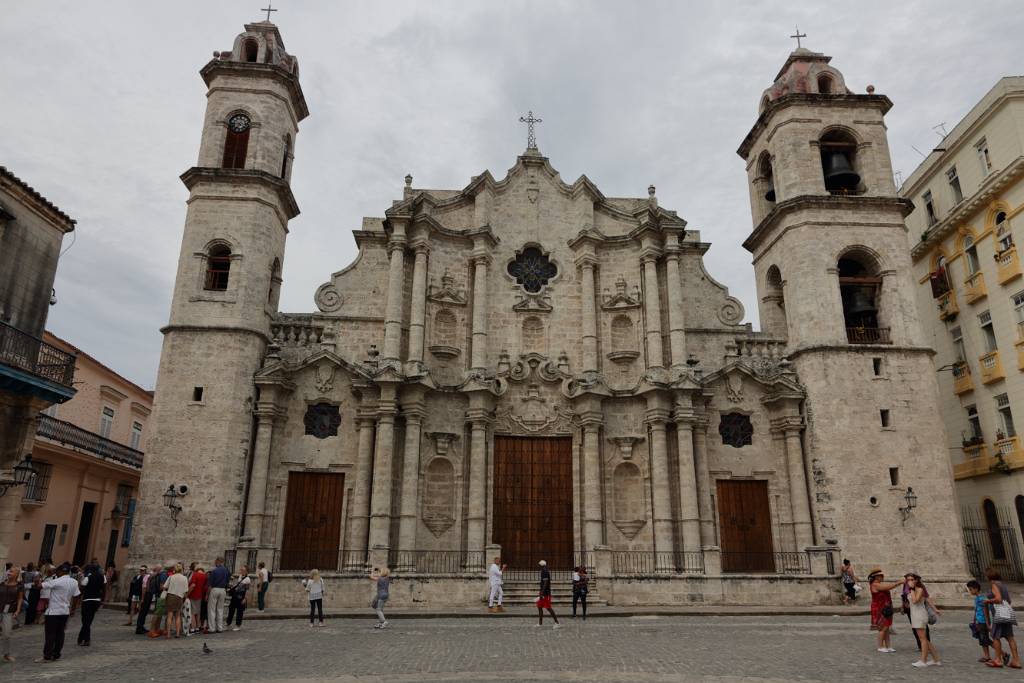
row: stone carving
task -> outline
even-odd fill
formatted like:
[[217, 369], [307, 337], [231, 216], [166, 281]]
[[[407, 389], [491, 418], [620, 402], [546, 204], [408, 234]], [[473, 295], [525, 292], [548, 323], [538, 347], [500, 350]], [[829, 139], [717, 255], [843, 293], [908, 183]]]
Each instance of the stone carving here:
[[516, 256], [507, 266], [507, 271], [526, 292], [532, 294], [537, 294], [558, 274], [558, 268], [555, 263], [551, 261], [548, 255], [535, 246], [529, 246], [520, 251]]
[[637, 308], [641, 305], [641, 294], [638, 285], [634, 285], [631, 293], [627, 294], [627, 282], [621, 275], [616, 281], [615, 286], [616, 292], [612, 295], [606, 287], [602, 297], [602, 308], [605, 310], [617, 310]]
[[735, 403], [740, 403], [744, 400], [743, 387], [743, 382], [742, 377], [738, 372], [734, 372], [727, 375], [725, 385], [726, 391], [726, 395], [729, 401]]
[[550, 295], [539, 293], [535, 294], [527, 293], [520, 293], [516, 295], [519, 302], [513, 305], [513, 310], [517, 312], [550, 312], [554, 309], [550, 303], [551, 299]]
[[314, 301], [320, 311], [325, 313], [334, 312], [340, 309], [344, 303], [344, 298], [332, 283], [325, 283], [319, 287], [315, 294]]
[[333, 363], [324, 362], [316, 366], [315, 371], [314, 383], [318, 391], [322, 394], [326, 394], [332, 391], [334, 378], [335, 377], [336, 367]]
[[501, 409], [496, 415], [495, 426], [495, 432], [513, 433], [518, 432], [560, 434], [570, 433], [574, 430], [575, 413], [569, 408], [559, 403], [548, 407], [546, 399], [539, 397], [527, 397], [521, 398], [523, 405], [515, 414], [510, 408]]
[[618, 447], [621, 458], [625, 460], [630, 460], [632, 456], [634, 445], [644, 440], [644, 437], [623, 436], [625, 437], [612, 437], [607, 440]]
[[727, 297], [726, 300], [718, 310], [718, 318], [723, 324], [730, 325], [738, 325], [744, 317], [744, 310], [741, 302], [737, 299], [733, 297]]
[[427, 297], [430, 300], [439, 303], [462, 306], [465, 306], [467, 302], [465, 295], [464, 289], [460, 287], [456, 287], [454, 278], [450, 274], [448, 269], [446, 268], [440, 279], [442, 284], [439, 287], [432, 283], [428, 286]]
[[[448, 456], [450, 447], [459, 439], [459, 435], [454, 433], [444, 432], [430, 432], [426, 435], [433, 440], [435, 445], [435, 452], [440, 456]], [[452, 451], [453, 455], [458, 455], [458, 451]]]

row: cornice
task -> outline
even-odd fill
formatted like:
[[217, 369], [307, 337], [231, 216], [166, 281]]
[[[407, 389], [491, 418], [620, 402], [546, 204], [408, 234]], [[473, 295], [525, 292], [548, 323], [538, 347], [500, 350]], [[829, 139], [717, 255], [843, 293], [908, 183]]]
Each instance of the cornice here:
[[[4, 166], [0, 166], [0, 189], [4, 189], [14, 194], [16, 198], [47, 218], [49, 222], [66, 233], [74, 230], [76, 222], [31, 186], [26, 183]], [[4, 209], [0, 207], [0, 213]]]
[[201, 182], [223, 182], [237, 184], [253, 183], [267, 185], [276, 192], [285, 214], [289, 220], [299, 215], [300, 211], [293, 194], [287, 181], [261, 170], [249, 169], [231, 169], [207, 167], [191, 167], [179, 177], [190, 191]]
[[287, 87], [292, 98], [298, 122], [309, 116], [309, 111], [298, 77], [294, 74], [276, 64], [241, 62], [227, 60], [213, 59], [199, 71], [207, 87], [211, 87], [212, 81], [219, 75], [228, 75], [261, 78], [269, 78], [279, 81]]

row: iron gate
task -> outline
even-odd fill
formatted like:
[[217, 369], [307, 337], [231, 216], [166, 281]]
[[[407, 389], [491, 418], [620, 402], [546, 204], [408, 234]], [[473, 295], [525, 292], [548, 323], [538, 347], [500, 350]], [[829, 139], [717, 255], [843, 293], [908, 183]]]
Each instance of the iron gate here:
[[1015, 529], [1010, 525], [1002, 525], [990, 528], [976, 519], [965, 516], [963, 528], [964, 540], [969, 569], [972, 575], [981, 581], [985, 580], [984, 572], [989, 566], [997, 570], [1005, 581], [1014, 582], [1024, 582], [1024, 569]]

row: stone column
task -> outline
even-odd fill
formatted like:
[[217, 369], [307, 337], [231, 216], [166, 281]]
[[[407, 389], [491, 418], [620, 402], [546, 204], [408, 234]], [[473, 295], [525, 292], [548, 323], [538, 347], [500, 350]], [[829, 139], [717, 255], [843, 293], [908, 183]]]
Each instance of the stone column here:
[[660, 309], [660, 296], [657, 273], [657, 255], [651, 251], [646, 251], [641, 255], [644, 283], [644, 298], [646, 325], [647, 361], [648, 367], [664, 367], [661, 332]]
[[490, 411], [482, 408], [471, 408], [466, 415], [471, 424], [469, 491], [467, 518], [467, 569], [476, 569], [484, 560], [483, 555], [486, 543], [487, 461], [487, 431], [491, 418]]
[[[647, 409], [646, 420], [650, 435], [650, 440], [652, 495], [652, 508], [654, 544], [656, 551], [673, 551], [671, 499], [669, 485], [668, 453], [666, 431], [666, 424], [669, 417], [668, 410], [656, 409]], [[661, 571], [663, 567], [656, 568]]]
[[245, 522], [245, 536], [258, 546], [263, 543], [263, 533], [267, 482], [275, 419], [278, 417], [274, 408], [263, 406], [256, 409], [257, 426], [248, 491]]
[[371, 550], [390, 547], [391, 502], [392, 496], [392, 471], [396, 406], [395, 401], [396, 386], [392, 384], [382, 384], [378, 413], [378, 421], [373, 472], [371, 507], [368, 542]]
[[[419, 241], [413, 245], [415, 256], [412, 285], [412, 297], [410, 314], [408, 359], [410, 364], [417, 365], [423, 361], [424, 353], [424, 334], [426, 295], [426, 288], [429, 247], [426, 241]], [[419, 370], [416, 366], [413, 370]]]
[[401, 331], [403, 307], [404, 272], [404, 256], [406, 241], [404, 222], [392, 221], [393, 231], [387, 246], [390, 261], [389, 266], [388, 288], [385, 312], [385, 332], [384, 345], [381, 362], [386, 364], [397, 365], [400, 361]]
[[666, 259], [667, 290], [668, 300], [668, 319], [670, 330], [670, 344], [671, 366], [683, 365], [686, 361], [684, 312], [682, 298], [682, 288], [680, 278], [680, 254], [678, 244], [667, 250]]
[[604, 544], [603, 533], [604, 527], [602, 511], [602, 491], [600, 445], [599, 439], [601, 419], [599, 415], [584, 415], [582, 427], [583, 441], [584, 501], [584, 527], [585, 551]]
[[588, 254], [579, 257], [577, 261], [582, 271], [581, 281], [582, 289], [582, 355], [584, 372], [598, 372], [597, 333], [597, 311], [595, 295], [596, 259], [593, 255]]
[[404, 551], [416, 550], [417, 513], [421, 428], [422, 418], [425, 412], [421, 404], [415, 404], [402, 409], [405, 415], [405, 441], [400, 508], [400, 519], [398, 549]]
[[488, 267], [491, 261], [490, 256], [475, 249], [472, 259], [474, 266], [474, 284], [472, 322], [472, 340], [471, 369], [482, 369], [486, 368], [487, 342], [487, 281]]
[[354, 485], [351, 529], [344, 567], [350, 569], [359, 569], [365, 566], [368, 535], [370, 505], [376, 420], [373, 414], [361, 411], [357, 416], [358, 432], [357, 458]]
[[675, 420], [677, 428], [680, 508], [681, 518], [682, 547], [685, 552], [699, 552], [702, 546], [700, 517], [699, 512], [692, 426], [692, 414], [678, 409]]
[[790, 498], [794, 537], [797, 551], [814, 545], [813, 534], [801, 438], [802, 421], [798, 416], [786, 417], [780, 427], [784, 433], [789, 480]]
[[694, 442], [694, 467], [696, 476], [697, 498], [700, 523], [700, 539], [702, 546], [716, 546], [715, 533], [715, 512], [712, 506], [712, 484], [709, 471], [707, 445], [707, 429], [710, 420], [706, 417], [696, 419], [692, 427]]

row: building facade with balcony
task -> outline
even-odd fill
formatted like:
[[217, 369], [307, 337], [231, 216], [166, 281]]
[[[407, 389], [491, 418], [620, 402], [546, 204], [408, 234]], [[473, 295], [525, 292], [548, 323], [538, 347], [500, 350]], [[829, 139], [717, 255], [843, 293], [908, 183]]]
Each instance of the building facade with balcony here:
[[29, 485], [16, 491], [21, 503], [8, 560], [20, 564], [49, 560], [81, 564], [95, 557], [104, 564], [111, 562], [123, 568], [131, 541], [135, 506], [152, 403], [152, 393], [128, 380], [83, 351], [47, 332], [43, 341], [76, 357], [74, 398], [64, 403], [52, 405], [39, 416], [31, 457], [38, 475]]
[[51, 405], [63, 403], [73, 396], [74, 354], [46, 342], [42, 337], [49, 309], [53, 301], [53, 285], [64, 236], [74, 229], [75, 221], [33, 188], [4, 167], [0, 166], [0, 489], [5, 495], [0, 496], [0, 561], [8, 557], [20, 493], [14, 485], [22, 482], [16, 477], [19, 465], [31, 451], [39, 412]]
[[1020, 579], [1024, 523], [1024, 446], [1016, 425], [1024, 421], [1024, 279], [1015, 240], [1024, 240], [1024, 77], [1003, 77], [941, 141], [903, 185], [899, 192], [916, 206], [907, 219], [922, 324], [936, 352], [942, 414], [950, 441], [949, 445], [970, 559], [977, 567], [988, 562], [1005, 565], [1010, 574]]

